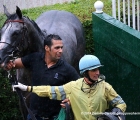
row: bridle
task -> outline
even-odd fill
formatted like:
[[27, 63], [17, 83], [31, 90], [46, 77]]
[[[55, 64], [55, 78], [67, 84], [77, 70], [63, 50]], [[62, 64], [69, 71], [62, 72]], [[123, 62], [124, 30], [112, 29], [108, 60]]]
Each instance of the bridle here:
[[22, 20], [7, 20], [5, 23], [5, 24], [11, 22], [13, 22], [24, 23], [22, 24], [26, 23]]
[[9, 43], [5, 42], [1, 42], [0, 40], [0, 43], [8, 44], [8, 45], [12, 47], [10, 48], [14, 48], [11, 54], [7, 56], [12, 57], [13, 57], [13, 58], [18, 57], [18, 52], [16, 57], [15, 55], [14, 57], [14, 54], [16, 51], [19, 52], [20, 52], [19, 47], [13, 46]]
[[[8, 45], [12, 47], [10, 48], [14, 48], [11, 54], [7, 56], [12, 57], [14, 58], [19, 56], [22, 50], [23, 51], [24, 51], [24, 47], [23, 43], [25, 39], [27, 30], [25, 30], [24, 24], [26, 23], [22, 20], [8, 20], [3, 24], [5, 25], [7, 23], [13, 22], [17, 22], [23, 24], [23, 30], [22, 34], [23, 33], [22, 35], [22, 39], [19, 45], [18, 43], [18, 46], [13, 46], [12, 44], [5, 42], [1, 42], [0, 40], [0, 43], [3, 43]], [[29, 47], [29, 42], [27, 39], [28, 45]], [[14, 56], [14, 54], [15, 54], [15, 55]]]

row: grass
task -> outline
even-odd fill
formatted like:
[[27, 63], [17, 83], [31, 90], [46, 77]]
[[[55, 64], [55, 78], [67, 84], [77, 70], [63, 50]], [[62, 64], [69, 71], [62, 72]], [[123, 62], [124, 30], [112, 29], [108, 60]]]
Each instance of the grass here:
[[[42, 13], [49, 10], [63, 10], [71, 12], [77, 16], [80, 20], [82, 22], [87, 20], [91, 20], [92, 15], [90, 14], [95, 11], [94, 4], [97, 1], [95, 0], [75, 0], [75, 2], [61, 4], [57, 4], [48, 6], [39, 7], [23, 10], [22, 11], [24, 16], [28, 16], [29, 18], [34, 20]], [[111, 15], [111, 0], [103, 0], [101, 1], [105, 4], [104, 5], [103, 11], [108, 14]], [[2, 26], [6, 18], [5, 16], [1, 14], [0, 17], [0, 27]], [[13, 9], [15, 9], [14, 7]]]

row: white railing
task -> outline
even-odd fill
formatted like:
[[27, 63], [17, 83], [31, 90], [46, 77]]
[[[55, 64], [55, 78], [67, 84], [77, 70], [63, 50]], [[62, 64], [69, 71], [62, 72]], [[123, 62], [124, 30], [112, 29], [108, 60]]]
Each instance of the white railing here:
[[140, 0], [112, 0], [112, 16], [120, 21], [121, 21], [131, 27], [132, 27], [137, 30], [140, 31]]

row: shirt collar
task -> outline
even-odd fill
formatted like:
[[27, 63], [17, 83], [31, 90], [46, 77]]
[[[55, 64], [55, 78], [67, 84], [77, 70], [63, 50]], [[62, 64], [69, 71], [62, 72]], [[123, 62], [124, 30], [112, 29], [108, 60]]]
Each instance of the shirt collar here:
[[[51, 68], [56, 67], [60, 65], [64, 62], [62, 59], [59, 59], [56, 64], [49, 68]], [[45, 53], [42, 53], [41, 58], [44, 60], [45, 58]], [[44, 61], [44, 62], [45, 62], [46, 61]]]

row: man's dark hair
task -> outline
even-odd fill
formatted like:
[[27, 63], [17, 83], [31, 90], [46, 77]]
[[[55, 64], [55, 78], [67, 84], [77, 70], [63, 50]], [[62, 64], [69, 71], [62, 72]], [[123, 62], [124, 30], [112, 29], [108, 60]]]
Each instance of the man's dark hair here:
[[47, 36], [44, 41], [44, 48], [46, 44], [47, 46], [51, 47], [52, 43], [52, 40], [62, 40], [59, 35], [51, 34]]

